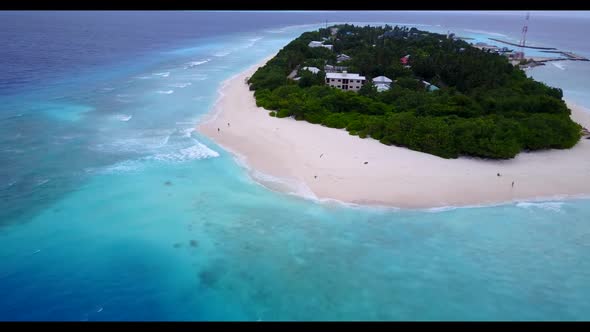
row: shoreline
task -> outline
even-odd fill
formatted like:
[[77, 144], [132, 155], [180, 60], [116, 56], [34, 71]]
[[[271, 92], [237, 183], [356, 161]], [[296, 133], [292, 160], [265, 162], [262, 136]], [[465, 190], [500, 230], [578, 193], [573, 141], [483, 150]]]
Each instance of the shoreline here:
[[[218, 91], [219, 96], [210, 112], [200, 118], [197, 130], [231, 153], [239, 164], [246, 169], [253, 180], [271, 190], [294, 195], [320, 202], [333, 201], [348, 205], [401, 209], [438, 209], [495, 205], [526, 201], [530, 202], [583, 197], [590, 194], [590, 144], [590, 140], [583, 138], [572, 149], [523, 152], [509, 160], [489, 160], [467, 157], [447, 159], [400, 147], [385, 145], [371, 138], [362, 139], [348, 134], [344, 129], [335, 129], [288, 118], [275, 118], [268, 115], [269, 111], [256, 107], [253, 95], [244, 80], [274, 56], [269, 57], [222, 82]], [[590, 112], [583, 111], [582, 107], [566, 101], [572, 112], [572, 119], [586, 128], [590, 128]]]

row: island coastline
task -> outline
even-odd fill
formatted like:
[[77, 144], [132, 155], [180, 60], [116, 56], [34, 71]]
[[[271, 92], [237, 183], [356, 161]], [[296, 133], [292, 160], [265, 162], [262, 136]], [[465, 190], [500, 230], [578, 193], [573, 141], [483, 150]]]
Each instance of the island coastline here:
[[[338, 201], [351, 204], [403, 208], [438, 208], [450, 206], [469, 206], [492, 205], [515, 201], [575, 197], [590, 194], [590, 158], [583, 158], [590, 155], [590, 140], [583, 138], [572, 149], [524, 152], [509, 160], [487, 160], [469, 157], [447, 159], [397, 146], [388, 146], [370, 138], [363, 139], [351, 135], [343, 129], [336, 129], [289, 118], [280, 119], [269, 116], [270, 111], [259, 108], [245, 80], [269, 60], [272, 56], [223, 82], [219, 90], [219, 97], [212, 110], [198, 125], [197, 130], [236, 156], [239, 162], [248, 169], [252, 178], [269, 189], [293, 194], [321, 201]], [[567, 102], [572, 119], [586, 128], [590, 128], [590, 113], [577, 105]]]

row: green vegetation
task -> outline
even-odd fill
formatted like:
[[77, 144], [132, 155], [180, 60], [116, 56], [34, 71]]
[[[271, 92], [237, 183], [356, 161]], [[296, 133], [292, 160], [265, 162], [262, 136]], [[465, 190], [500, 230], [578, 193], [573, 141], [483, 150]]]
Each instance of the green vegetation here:
[[[292, 116], [296, 119], [335, 128], [345, 128], [350, 134], [377, 139], [384, 144], [402, 146], [447, 158], [455, 158], [461, 155], [503, 159], [513, 157], [523, 150], [560, 149], [573, 147], [581, 137], [581, 128], [569, 118], [570, 111], [562, 99], [562, 91], [526, 77], [523, 71], [511, 65], [505, 57], [476, 49], [464, 41], [448, 39], [443, 35], [399, 27], [357, 27], [350, 25], [339, 25], [337, 35], [331, 36], [329, 28], [303, 34], [283, 48], [278, 54], [249, 79], [250, 89], [255, 91], [257, 105], [277, 112], [270, 114], [279, 118]], [[325, 64], [336, 65], [336, 54], [348, 54], [353, 59], [337, 65], [347, 66], [349, 72], [360, 73], [368, 78], [384, 75], [396, 81], [390, 90], [380, 93], [368, 82], [358, 93], [331, 88], [325, 85], [325, 73], [314, 74], [299, 69], [300, 81], [287, 80], [287, 75], [297, 67], [313, 66], [323, 70]], [[333, 51], [320, 47], [308, 48], [309, 41], [323, 39], [333, 46]], [[423, 79], [441, 88], [430, 93], [424, 88]], [[399, 58], [409, 54], [409, 68], [403, 67]]]

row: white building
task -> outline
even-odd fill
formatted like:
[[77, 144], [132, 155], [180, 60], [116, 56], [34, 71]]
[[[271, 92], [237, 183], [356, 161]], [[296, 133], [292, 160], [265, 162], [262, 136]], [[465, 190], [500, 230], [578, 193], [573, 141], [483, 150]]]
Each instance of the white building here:
[[337, 62], [339, 63], [345, 61], [347, 61], [351, 59], [351, 57], [345, 54], [341, 54], [337, 56]]
[[373, 79], [372, 81], [375, 86], [376, 87], [378, 92], [381, 92], [389, 90], [392, 82], [392, 80], [384, 76], [379, 76], [374, 78]]
[[366, 78], [356, 73], [347, 73], [346, 71], [341, 73], [326, 73], [326, 84], [332, 87], [340, 89], [346, 91], [359, 91], [365, 82]]
[[304, 67], [301, 69], [306, 70], [312, 72], [314, 74], [316, 74], [320, 72], [320, 69], [316, 67]]
[[312, 41], [307, 45], [312, 48], [319, 47], [324, 47], [329, 49], [332, 50], [333, 45], [324, 45], [322, 41]]

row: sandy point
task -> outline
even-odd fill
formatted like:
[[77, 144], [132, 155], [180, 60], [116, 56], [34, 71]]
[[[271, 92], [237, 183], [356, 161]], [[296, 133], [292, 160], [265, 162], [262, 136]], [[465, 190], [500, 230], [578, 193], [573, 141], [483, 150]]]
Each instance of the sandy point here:
[[[212, 111], [198, 125], [198, 131], [236, 155], [250, 170], [250, 174], [258, 181], [272, 189], [325, 199], [332, 199], [355, 204], [390, 206], [405, 208], [422, 208], [487, 204], [539, 198], [564, 197], [590, 194], [590, 139], [583, 138], [571, 149], [521, 153], [511, 160], [486, 160], [464, 157], [456, 159], [446, 159], [400, 147], [384, 145], [370, 138], [364, 139], [350, 135], [344, 130], [331, 128], [292, 119], [270, 117], [268, 111], [256, 106], [254, 97], [246, 82], [256, 69], [267, 62], [269, 58], [224, 82], [219, 91], [219, 98]], [[568, 102], [573, 120], [590, 129], [590, 111]]]

